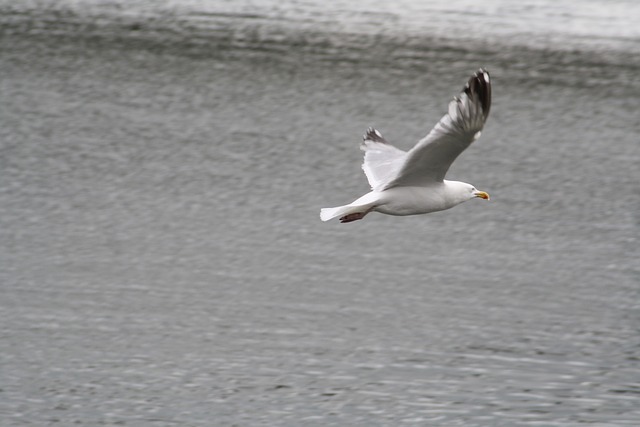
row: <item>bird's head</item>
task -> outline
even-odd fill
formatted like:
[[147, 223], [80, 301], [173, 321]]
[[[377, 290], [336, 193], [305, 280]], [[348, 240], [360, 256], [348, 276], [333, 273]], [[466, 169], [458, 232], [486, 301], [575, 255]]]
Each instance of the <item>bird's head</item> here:
[[475, 198], [479, 198], [489, 200], [490, 198], [489, 194], [483, 191], [479, 191], [472, 185], [467, 183], [454, 181], [450, 181], [446, 183], [448, 186], [453, 188], [456, 194], [459, 201], [460, 202], [468, 200]]

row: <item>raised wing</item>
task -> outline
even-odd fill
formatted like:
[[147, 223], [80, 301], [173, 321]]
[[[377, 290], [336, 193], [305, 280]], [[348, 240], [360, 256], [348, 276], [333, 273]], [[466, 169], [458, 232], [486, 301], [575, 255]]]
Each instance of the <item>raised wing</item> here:
[[478, 138], [490, 111], [491, 99], [491, 87], [489, 73], [483, 69], [479, 69], [469, 80], [458, 97], [450, 102], [448, 112], [436, 125], [426, 137], [421, 140], [409, 151], [404, 155], [403, 162], [399, 169], [395, 178], [389, 180], [381, 189], [403, 186], [425, 185], [429, 183], [442, 181], [451, 164], [470, 144]]
[[363, 137], [361, 148], [365, 153], [362, 168], [367, 178], [372, 190], [381, 190], [392, 180], [396, 178], [406, 159], [407, 153], [389, 144], [376, 129], [370, 127]]

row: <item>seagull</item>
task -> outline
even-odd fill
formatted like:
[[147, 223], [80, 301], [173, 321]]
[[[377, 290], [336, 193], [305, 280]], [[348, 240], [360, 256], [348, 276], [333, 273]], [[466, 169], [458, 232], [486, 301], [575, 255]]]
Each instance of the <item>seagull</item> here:
[[491, 102], [491, 88], [489, 72], [481, 68], [470, 77], [460, 94], [449, 103], [448, 111], [430, 132], [410, 150], [406, 152], [391, 145], [377, 129], [369, 128], [364, 136], [361, 148], [364, 152], [364, 162], [362, 167], [372, 190], [348, 205], [321, 209], [320, 215], [321, 221], [328, 221], [339, 216], [341, 224], [363, 219], [369, 212], [377, 212], [389, 215], [400, 216], [423, 214], [449, 209], [461, 203], [474, 198], [489, 200], [489, 194], [478, 190], [472, 185], [464, 182], [444, 180], [444, 178], [453, 161], [473, 142], [479, 138], [485, 122], [489, 114]]

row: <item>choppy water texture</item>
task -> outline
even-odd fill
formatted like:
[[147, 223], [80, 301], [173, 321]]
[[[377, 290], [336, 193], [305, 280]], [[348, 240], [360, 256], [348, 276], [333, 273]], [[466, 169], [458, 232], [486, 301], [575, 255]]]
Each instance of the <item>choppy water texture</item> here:
[[[0, 426], [50, 425], [209, 426], [521, 426], [636, 426], [640, 417], [640, 250], [639, 134], [640, 60], [635, 2], [524, 2], [510, 8], [501, 1], [457, 6], [409, 1], [376, 9], [372, 3], [266, 2], [29, 2], [0, 1], [0, 339]], [[492, 72], [495, 100], [483, 137], [458, 159], [448, 176], [473, 183], [493, 196], [490, 202], [474, 200], [446, 212], [400, 219], [373, 214], [355, 224], [320, 223], [319, 208], [347, 203], [367, 190], [358, 146], [362, 132], [372, 124], [405, 150], [434, 125], [470, 73], [482, 65]]]

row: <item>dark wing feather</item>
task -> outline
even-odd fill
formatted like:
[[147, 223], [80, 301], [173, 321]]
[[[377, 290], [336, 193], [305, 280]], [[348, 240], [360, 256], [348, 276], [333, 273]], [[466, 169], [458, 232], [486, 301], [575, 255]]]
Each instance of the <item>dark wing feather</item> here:
[[491, 86], [489, 74], [486, 70], [480, 68], [469, 80], [458, 97], [451, 101], [448, 112], [436, 125], [430, 133], [416, 144], [407, 154], [397, 176], [385, 185], [384, 189], [399, 186], [423, 185], [443, 180], [451, 164], [474, 140], [478, 138], [490, 111], [491, 101]]

